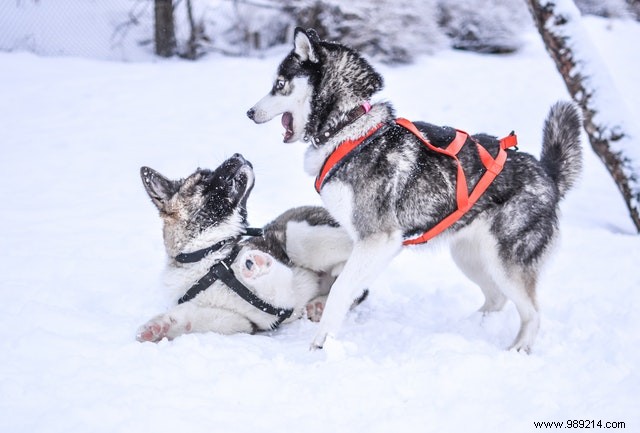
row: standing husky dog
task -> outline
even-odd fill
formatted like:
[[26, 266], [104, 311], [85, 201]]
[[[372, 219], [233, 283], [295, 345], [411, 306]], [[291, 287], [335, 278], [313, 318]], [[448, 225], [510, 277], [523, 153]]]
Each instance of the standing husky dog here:
[[164, 244], [169, 258], [167, 277], [174, 291], [174, 299], [178, 304], [166, 313], [154, 317], [139, 329], [137, 336], [138, 341], [159, 341], [166, 337], [170, 339], [185, 333], [212, 331], [225, 334], [273, 329], [281, 323], [301, 317], [305, 311], [313, 318], [322, 311], [323, 299], [350, 253], [352, 241], [322, 207], [302, 207], [289, 210], [264, 227], [261, 235], [240, 242], [247, 230], [246, 202], [254, 183], [252, 165], [237, 153], [213, 171], [200, 169], [181, 181], [170, 180], [150, 168], [142, 167], [141, 176], [145, 189], [160, 212], [163, 223]]
[[[293, 49], [279, 65], [273, 89], [246, 114], [257, 123], [263, 123], [282, 113], [285, 143], [301, 139], [311, 142], [305, 157], [305, 170], [317, 178], [316, 187], [332, 216], [348, 231], [354, 242], [353, 252], [332, 288], [312, 347], [321, 348], [327, 336], [337, 332], [359, 287], [367, 287], [402, 247], [457, 211], [458, 183], [468, 192], [478, 184], [485, 170], [484, 155], [492, 158], [500, 152], [506, 160], [502, 171], [475, 204], [445, 231], [450, 242], [453, 259], [463, 272], [482, 289], [486, 299], [480, 310], [485, 313], [500, 310], [508, 299], [514, 302], [521, 319], [521, 327], [511, 348], [530, 352], [539, 327], [536, 287], [540, 268], [558, 232], [558, 203], [572, 185], [581, 169], [581, 151], [579, 139], [581, 124], [579, 112], [570, 103], [558, 103], [551, 110], [544, 126], [544, 139], [540, 162], [529, 154], [503, 149], [496, 138], [486, 135], [464, 136], [457, 157], [466, 174], [466, 182], [457, 169], [456, 160], [426, 147], [423, 137], [441, 149], [458, 136], [455, 130], [419, 122], [415, 134], [395, 120], [390, 103], [369, 104], [369, 98], [383, 87], [382, 77], [355, 51], [340, 44], [320, 40], [314, 31], [296, 28]], [[356, 143], [343, 159], [326, 169], [336, 149]]]

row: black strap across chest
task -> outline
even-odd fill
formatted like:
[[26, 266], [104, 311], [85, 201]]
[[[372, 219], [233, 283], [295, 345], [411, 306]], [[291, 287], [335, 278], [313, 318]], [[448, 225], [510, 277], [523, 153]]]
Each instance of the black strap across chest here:
[[[237, 242], [238, 237], [232, 237], [234, 238], [225, 239], [206, 248], [187, 253], [181, 253], [176, 256], [175, 260], [181, 263], [194, 263], [200, 261], [207, 255], [212, 252], [218, 251], [228, 244]], [[240, 236], [262, 236], [263, 232], [261, 228], [248, 227]]]
[[187, 253], [179, 253], [174, 259], [180, 263], [195, 263], [203, 259], [207, 255], [212, 252], [217, 251], [221, 249], [226, 245], [235, 241], [235, 239], [226, 239], [210, 246], [206, 248], [191, 252]]
[[[211, 286], [215, 281], [219, 280], [244, 300], [256, 308], [268, 314], [275, 316], [277, 320], [269, 326], [273, 330], [280, 326], [281, 323], [293, 314], [293, 309], [278, 308], [264, 301], [240, 282], [235, 276], [230, 266], [236, 258], [241, 248], [236, 245], [226, 258], [214, 264], [205, 275], [198, 280], [178, 301], [178, 305], [194, 299], [197, 295]], [[193, 263], [191, 261], [181, 263]]]

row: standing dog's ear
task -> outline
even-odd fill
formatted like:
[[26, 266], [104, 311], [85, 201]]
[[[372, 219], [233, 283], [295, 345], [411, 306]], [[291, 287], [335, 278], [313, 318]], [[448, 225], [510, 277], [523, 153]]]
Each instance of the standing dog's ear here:
[[294, 48], [293, 52], [303, 61], [309, 61], [316, 64], [318, 61], [315, 44], [318, 40], [317, 33], [312, 29], [306, 31], [300, 27], [296, 27], [294, 34]]
[[151, 168], [142, 166], [140, 170], [140, 175], [145, 189], [155, 206], [162, 211], [165, 207], [168, 201], [179, 189], [179, 182], [170, 180]]

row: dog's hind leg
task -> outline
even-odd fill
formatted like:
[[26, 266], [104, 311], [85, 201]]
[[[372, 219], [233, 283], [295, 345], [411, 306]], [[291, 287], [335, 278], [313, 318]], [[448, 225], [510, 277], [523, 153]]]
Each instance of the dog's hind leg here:
[[485, 313], [500, 310], [508, 299], [514, 303], [521, 319], [521, 325], [517, 336], [510, 348], [519, 351], [530, 352], [539, 328], [539, 315], [535, 299], [535, 291], [536, 279], [533, 271], [528, 272], [519, 265], [507, 263], [500, 257], [496, 240], [485, 221], [478, 220], [459, 232], [452, 241], [451, 250], [453, 259], [463, 272], [473, 281], [480, 286], [485, 296], [485, 302], [480, 311]]
[[402, 235], [399, 231], [390, 233], [378, 233], [361, 240], [355, 241], [353, 250], [346, 263], [344, 268], [336, 280], [332, 287], [319, 325], [319, 329], [311, 345], [311, 349], [318, 349], [322, 347], [328, 335], [337, 332], [354, 300], [362, 295], [362, 287], [369, 287], [381, 270], [385, 268], [392, 259], [400, 251], [402, 244]]
[[[311, 300], [306, 306], [306, 313], [308, 319], [314, 322], [318, 322], [320, 321], [327, 301], [328, 295], [321, 295]], [[369, 290], [365, 288], [362, 292], [360, 296], [354, 300], [351, 306], [352, 311], [354, 309], [366, 300], [369, 294]]]
[[313, 322], [320, 322], [326, 303], [330, 289], [336, 279], [336, 277], [330, 273], [316, 272], [318, 284], [317, 287], [318, 289], [316, 294], [312, 299], [308, 301], [305, 308], [307, 320], [308, 319]]
[[453, 259], [456, 264], [469, 279], [480, 287], [485, 297], [485, 302], [479, 310], [483, 314], [499, 311], [503, 308], [507, 300], [506, 296], [500, 289], [489, 270], [497, 265], [489, 260], [493, 255], [486, 256], [484, 237], [482, 232], [474, 230], [474, 225], [479, 225], [481, 222], [477, 222], [460, 232], [454, 239], [451, 244], [451, 254]]
[[535, 293], [536, 277], [528, 276], [517, 264], [510, 267], [505, 266], [498, 272], [500, 276], [496, 278], [499, 282], [500, 289], [515, 305], [521, 320], [521, 325], [518, 333], [510, 349], [530, 353], [532, 347], [538, 332], [540, 321], [539, 314], [535, 299]]

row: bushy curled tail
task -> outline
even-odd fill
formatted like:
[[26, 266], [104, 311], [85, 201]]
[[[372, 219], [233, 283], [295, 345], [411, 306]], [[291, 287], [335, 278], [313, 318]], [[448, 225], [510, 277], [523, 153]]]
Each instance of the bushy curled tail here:
[[582, 118], [578, 109], [574, 104], [567, 102], [557, 102], [550, 110], [544, 125], [542, 150], [540, 159], [542, 165], [547, 173], [557, 185], [560, 198], [573, 186], [582, 169], [582, 152], [580, 140], [580, 136], [582, 125]]

